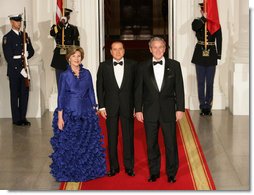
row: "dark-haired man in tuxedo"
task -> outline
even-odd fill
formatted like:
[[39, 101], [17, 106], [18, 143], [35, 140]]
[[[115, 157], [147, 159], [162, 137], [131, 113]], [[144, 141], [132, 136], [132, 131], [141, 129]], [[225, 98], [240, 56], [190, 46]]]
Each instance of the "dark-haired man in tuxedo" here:
[[155, 37], [150, 40], [149, 45], [150, 52], [152, 53], [153, 57], [139, 65], [139, 68], [137, 82], [137, 86], [135, 92], [135, 111], [137, 120], [144, 123], [146, 133], [146, 137], [149, 167], [150, 171], [150, 176], [147, 182], [155, 182], [160, 176], [160, 170], [161, 158], [158, 140], [158, 133], [160, 126], [163, 133], [166, 156], [166, 171], [168, 178], [168, 182], [173, 183], [176, 181], [176, 174], [179, 166], [176, 133], [176, 121], [181, 119], [185, 111], [184, 94], [184, 89], [180, 63], [174, 60], [165, 58], [164, 55], [166, 48], [166, 43], [161, 37]]
[[104, 62], [100, 63], [97, 75], [97, 94], [100, 114], [106, 121], [107, 130], [108, 138], [108, 150], [110, 167], [110, 171], [108, 172], [108, 176], [113, 176], [120, 172], [117, 152], [118, 136], [118, 129], [119, 119], [121, 122], [123, 142], [123, 157], [124, 161], [125, 171], [129, 176], [135, 176], [134, 169], [134, 115], [134, 92], [135, 68], [136, 62], [128, 59], [124, 58], [125, 50], [122, 42], [116, 41], [111, 44], [110, 52], [113, 58]]

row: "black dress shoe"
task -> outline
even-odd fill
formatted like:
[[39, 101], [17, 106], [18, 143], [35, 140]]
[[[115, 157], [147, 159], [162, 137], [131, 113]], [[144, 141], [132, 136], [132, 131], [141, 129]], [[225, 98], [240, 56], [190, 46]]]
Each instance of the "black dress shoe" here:
[[175, 183], [176, 181], [176, 180], [175, 176], [169, 176], [168, 178], [168, 182], [171, 183]]
[[120, 172], [119, 169], [118, 167], [118, 169], [113, 169], [111, 170], [106, 174], [110, 177], [117, 175], [116, 174]]
[[206, 111], [205, 115], [208, 116], [212, 116], [212, 113], [210, 109]]
[[23, 122], [21, 121], [16, 121], [18, 122], [13, 122], [14, 125], [21, 126], [23, 125]]
[[135, 171], [134, 173], [133, 169], [125, 169], [125, 172], [130, 176], [135, 176]]
[[148, 182], [154, 182], [161, 176], [157, 175], [151, 175], [148, 180]]
[[[204, 116], [205, 115], [205, 116], [212, 116], [212, 112], [211, 112], [211, 109], [207, 108], [207, 109], [202, 109], [202, 112], [203, 114], [202, 115]], [[201, 115], [201, 114], [200, 115]]]
[[200, 114], [200, 116], [205, 116], [205, 112], [204, 109], [201, 109]]
[[31, 123], [25, 119], [25, 120], [22, 121], [22, 125], [27, 126], [31, 126]]

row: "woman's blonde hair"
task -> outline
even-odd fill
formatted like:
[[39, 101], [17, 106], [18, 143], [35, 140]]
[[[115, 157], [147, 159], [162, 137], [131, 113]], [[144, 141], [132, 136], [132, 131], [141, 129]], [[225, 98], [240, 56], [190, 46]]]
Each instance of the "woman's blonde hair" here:
[[79, 46], [72, 46], [67, 49], [67, 52], [66, 57], [65, 55], [67, 61], [69, 61], [70, 56], [72, 55], [77, 51], [79, 51], [81, 55], [81, 62], [84, 58], [84, 52], [83, 48], [82, 48]]

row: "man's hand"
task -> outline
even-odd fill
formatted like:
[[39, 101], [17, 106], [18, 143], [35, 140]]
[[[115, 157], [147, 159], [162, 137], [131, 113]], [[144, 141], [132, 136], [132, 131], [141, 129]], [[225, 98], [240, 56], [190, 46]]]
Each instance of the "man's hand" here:
[[184, 114], [184, 112], [180, 111], [176, 111], [176, 121], [177, 121], [181, 120]]
[[143, 113], [141, 112], [136, 112], [136, 114], [135, 114], [138, 121], [143, 123], [144, 119], [143, 117]]
[[101, 109], [103, 110], [99, 110], [100, 115], [105, 119], [107, 119], [107, 114], [106, 109]]

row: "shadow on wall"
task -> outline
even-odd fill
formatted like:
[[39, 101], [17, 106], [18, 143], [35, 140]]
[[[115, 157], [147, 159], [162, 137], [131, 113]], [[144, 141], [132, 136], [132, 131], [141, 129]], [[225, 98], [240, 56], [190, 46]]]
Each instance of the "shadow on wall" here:
[[[0, 26], [0, 67], [6, 66], [6, 63], [3, 52], [2, 47], [3, 36], [10, 30], [10, 25], [5, 25], [7, 24]], [[6, 23], [5, 22], [6, 19], [5, 18], [0, 18], [0, 24]]]
[[[178, 32], [180, 36], [184, 36], [184, 40], [188, 40], [184, 43], [186, 45], [186, 49], [179, 55], [177, 56], [181, 56], [183, 57], [181, 63], [183, 75], [186, 97], [190, 95], [191, 96], [196, 97], [195, 101], [198, 101], [197, 83], [196, 78], [195, 65], [191, 62], [194, 51], [194, 50], [196, 43], [196, 38], [195, 33], [192, 29], [191, 25], [193, 20], [193, 18], [191, 18], [185, 22], [180, 28]], [[187, 99], [186, 106], [191, 106], [189, 105], [194, 104], [188, 100]]]
[[51, 26], [50, 25], [50, 21], [44, 21], [46, 22], [42, 22], [38, 23], [38, 31], [34, 32], [33, 35], [33, 41], [32, 39], [33, 46], [35, 50], [35, 55], [34, 57], [40, 56], [42, 59], [44, 63], [43, 64], [43, 70], [47, 70], [50, 66], [51, 60], [53, 56], [54, 45], [54, 41], [49, 34]]
[[43, 61], [42, 66], [42, 67], [44, 75], [43, 83], [44, 81], [46, 85], [45, 87], [45, 91], [41, 92], [43, 93], [43, 102], [45, 102], [45, 107], [48, 108], [48, 100], [51, 93], [56, 87], [55, 73], [55, 69], [50, 66], [52, 58], [53, 58], [53, 53], [55, 46], [54, 40], [50, 35], [50, 30], [52, 25], [50, 20], [38, 23], [38, 31], [37, 31], [33, 34], [36, 45], [35, 47], [39, 47], [37, 51]]
[[[234, 68], [233, 65], [233, 48], [235, 48], [235, 44], [233, 42], [234, 39], [233, 34], [234, 34], [233, 30], [234, 30], [230, 21], [229, 10], [227, 14], [228, 21], [227, 23], [228, 35], [226, 36], [222, 34], [223, 41], [222, 44], [222, 59], [219, 65], [220, 76], [221, 75], [223, 75], [223, 77], [220, 77], [220, 82], [222, 85], [223, 91], [227, 94], [225, 94], [228, 98], [228, 102], [226, 105], [230, 106], [230, 102], [232, 102], [232, 86], [229, 86], [229, 82], [230, 84], [232, 80], [231, 75], [230, 75]], [[225, 48], [223, 43], [225, 40], [225, 38], [224, 37], [228, 37], [227, 45]], [[227, 52], [223, 52], [223, 48], [224, 50], [226, 48], [230, 48], [225, 51]], [[222, 28], [222, 32], [223, 34], [223, 26]], [[225, 72], [228, 72], [228, 74], [225, 74]], [[224, 90], [227, 89], [229, 90]]]

